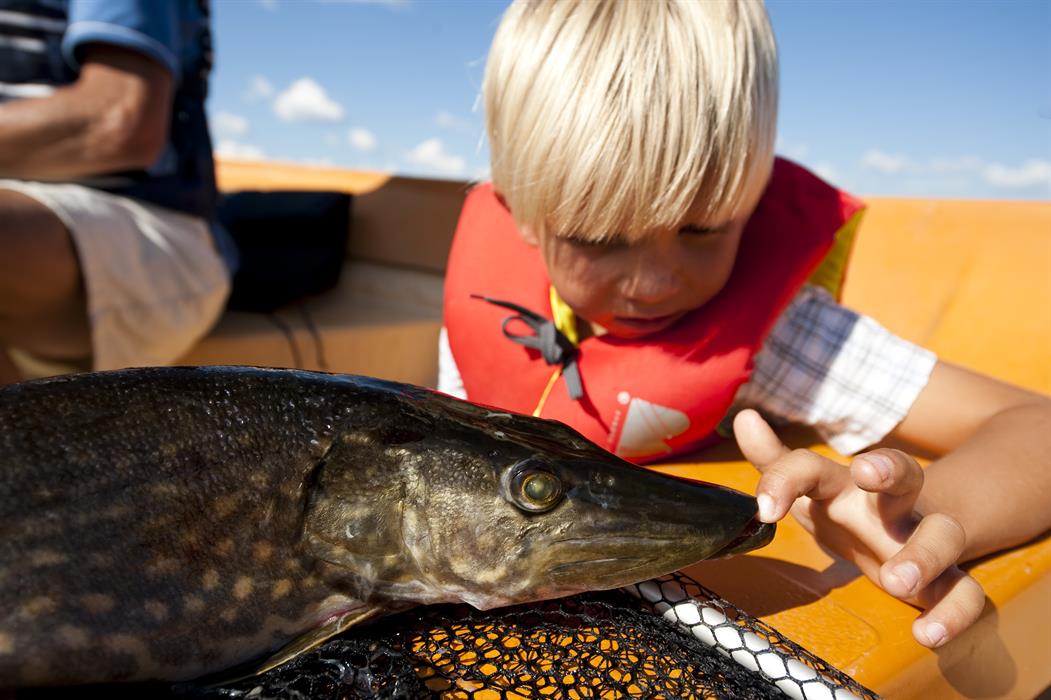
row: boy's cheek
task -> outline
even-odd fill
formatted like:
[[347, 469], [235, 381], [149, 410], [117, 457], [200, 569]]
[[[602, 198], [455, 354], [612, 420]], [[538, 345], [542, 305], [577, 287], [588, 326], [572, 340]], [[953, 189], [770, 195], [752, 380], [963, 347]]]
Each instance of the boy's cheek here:
[[560, 297], [572, 310], [579, 319], [602, 325], [604, 321], [608, 322], [612, 317], [608, 298], [601, 294], [594, 288], [582, 288], [574, 284], [569, 285], [553, 282], [554, 286]]
[[539, 243], [548, 277], [560, 297], [573, 311], [578, 318], [607, 328], [614, 320], [619, 299], [619, 282], [624, 273], [624, 251], [612, 251], [599, 247], [583, 247], [559, 240], [544, 239]]

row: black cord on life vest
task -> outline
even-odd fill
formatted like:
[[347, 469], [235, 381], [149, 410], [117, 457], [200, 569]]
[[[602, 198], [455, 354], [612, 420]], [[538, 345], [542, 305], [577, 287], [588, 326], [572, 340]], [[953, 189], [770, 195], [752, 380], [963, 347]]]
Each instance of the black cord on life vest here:
[[[553, 321], [527, 308], [512, 302], [499, 300], [472, 293], [471, 297], [517, 312], [517, 315], [506, 317], [502, 324], [502, 333], [511, 341], [529, 348], [538, 350], [547, 365], [562, 365], [562, 372], [570, 398], [578, 402], [583, 396], [583, 388], [577, 359], [580, 350], [555, 325]], [[517, 334], [507, 329], [510, 323], [520, 321], [531, 330], [532, 334]]]

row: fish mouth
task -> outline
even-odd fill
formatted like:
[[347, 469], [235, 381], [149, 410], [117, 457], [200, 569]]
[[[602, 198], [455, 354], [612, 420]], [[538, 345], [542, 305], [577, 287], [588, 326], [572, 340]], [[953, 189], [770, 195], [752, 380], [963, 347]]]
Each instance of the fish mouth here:
[[[653, 565], [653, 560], [648, 558], [632, 557], [597, 557], [592, 559], [584, 559], [567, 562], [563, 562], [552, 567], [548, 571], [548, 575], [552, 581], [560, 583], [571, 582], [576, 583], [582, 570], [587, 571], [589, 582], [589, 587], [600, 588], [605, 586], [612, 587], [624, 585], [621, 581], [632, 572]], [[607, 578], [611, 578], [610, 583], [603, 580]]]
[[573, 526], [553, 543], [554, 551], [549, 552], [550, 574], [566, 584], [576, 575], [579, 584], [588, 587], [625, 585], [634, 572], [644, 579], [659, 576], [705, 559], [722, 558], [752, 550], [770, 543], [776, 527], [758, 520], [756, 498], [729, 488], [704, 482], [676, 478], [632, 467], [615, 471], [612, 465], [598, 465], [589, 477], [569, 492], [577, 511]]
[[[552, 581], [563, 583], [578, 580], [582, 574], [589, 579], [590, 587], [601, 588], [605, 584], [612, 588], [623, 584], [634, 571], [640, 571], [643, 577], [661, 575], [666, 570], [656, 571], [655, 566], [661, 557], [632, 555], [620, 556], [596, 553], [594, 557], [561, 562], [550, 568], [547, 573]], [[708, 559], [720, 559], [747, 552], [765, 546], [772, 540], [776, 530], [776, 526], [752, 517], [736, 537], [714, 552], [703, 558]], [[631, 546], [638, 551], [660, 551], [660, 547], [670, 544], [683, 544], [683, 540], [676, 538], [625, 536], [602, 537], [602, 543], [607, 545]], [[568, 538], [556, 542], [561, 545], [587, 545], [594, 548], [596, 541], [584, 538]], [[692, 562], [693, 557], [685, 557], [679, 565], [684, 566]]]
[[578, 557], [570, 560], [563, 560], [549, 568], [547, 573], [552, 580], [564, 583], [571, 580], [576, 581], [582, 577], [587, 579], [591, 587], [601, 587], [605, 579], [617, 579], [610, 586], [616, 586], [621, 579], [635, 570], [653, 566], [656, 561], [655, 557], [640, 553], [659, 551], [661, 547], [677, 541], [673, 538], [613, 535], [599, 538], [565, 538], [554, 542], [562, 552], [567, 548], [577, 549]]
[[642, 547], [680, 542], [678, 538], [668, 537], [657, 537], [622, 535], [612, 535], [599, 537], [578, 537], [555, 540], [552, 544], [559, 545], [578, 545], [592, 548], [606, 546], [621, 546], [626, 545]]
[[776, 525], [760, 521], [757, 517], [753, 517], [746, 525], [744, 529], [732, 540], [723, 547], [710, 555], [710, 559], [724, 558], [763, 547], [772, 540], [776, 531]]

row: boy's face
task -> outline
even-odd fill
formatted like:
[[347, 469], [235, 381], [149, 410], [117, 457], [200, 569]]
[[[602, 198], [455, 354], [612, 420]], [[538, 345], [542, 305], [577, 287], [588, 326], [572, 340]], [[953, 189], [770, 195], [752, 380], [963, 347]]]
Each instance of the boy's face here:
[[712, 229], [686, 226], [673, 230], [657, 231], [642, 241], [628, 244], [622, 242], [594, 243], [552, 233], [540, 233], [527, 226], [520, 228], [526, 242], [539, 247], [551, 281], [561, 297], [579, 317], [601, 326], [614, 336], [629, 339], [645, 337], [670, 327], [689, 312], [707, 303], [723, 288], [730, 276], [746, 218]]

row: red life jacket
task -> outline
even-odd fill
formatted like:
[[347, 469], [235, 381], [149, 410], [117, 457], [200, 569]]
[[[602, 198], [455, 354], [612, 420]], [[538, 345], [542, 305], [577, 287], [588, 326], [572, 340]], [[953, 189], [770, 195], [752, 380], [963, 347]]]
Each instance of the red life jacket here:
[[[864, 205], [799, 166], [778, 158], [769, 184], [745, 229], [731, 276], [717, 296], [666, 330], [639, 340], [626, 340], [606, 335], [589, 337], [580, 342], [577, 360], [585, 394], [580, 400], [572, 400], [560, 379], [548, 396], [539, 415], [564, 422], [598, 444], [627, 459], [640, 463], [691, 450], [707, 443], [751, 371], [753, 359], [779, 315], [833, 247], [838, 231], [846, 231], [847, 246]], [[522, 241], [511, 215], [487, 184], [471, 190], [463, 207], [449, 259], [445, 283], [444, 320], [452, 352], [469, 400], [522, 413], [532, 413], [554, 370], [538, 352], [509, 341], [501, 330], [508, 311], [470, 296], [479, 295], [509, 301], [551, 318], [550, 283], [538, 249]], [[841, 280], [843, 258], [832, 276]]]

